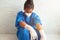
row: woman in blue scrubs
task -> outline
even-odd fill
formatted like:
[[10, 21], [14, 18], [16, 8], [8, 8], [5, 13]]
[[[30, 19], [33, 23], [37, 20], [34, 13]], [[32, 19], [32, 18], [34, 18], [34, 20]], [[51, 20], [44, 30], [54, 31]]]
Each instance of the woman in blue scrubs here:
[[[32, 26], [32, 27], [36, 32], [38, 36], [38, 40], [41, 40], [39, 39], [43, 37], [40, 36], [42, 36], [39, 31], [40, 30], [42, 30], [41, 24], [42, 26], [41, 21], [39, 17], [36, 13], [32, 12], [34, 8], [33, 0], [27, 0], [24, 5], [24, 12], [22, 11], [18, 12], [16, 19], [16, 21], [15, 25], [17, 29], [17, 36], [18, 40], [31, 40], [31, 38], [30, 31], [26, 29], [25, 28], [25, 23], [31, 26]], [[35, 40], [36, 40], [36, 39], [35, 38]]]

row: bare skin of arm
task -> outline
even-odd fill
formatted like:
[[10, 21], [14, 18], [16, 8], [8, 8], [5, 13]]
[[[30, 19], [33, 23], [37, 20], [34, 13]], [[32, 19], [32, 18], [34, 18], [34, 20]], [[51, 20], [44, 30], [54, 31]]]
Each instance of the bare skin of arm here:
[[22, 22], [19, 23], [20, 26], [25, 27], [26, 23], [22, 21]]
[[40, 24], [36, 24], [36, 28], [38, 31], [43, 29], [41, 25]]
[[[37, 31], [42, 30], [42, 28], [40, 24], [36, 24], [36, 29], [39, 30]], [[23, 21], [18, 23], [20, 24], [19, 25], [23, 27], [25, 27], [26, 23]]]

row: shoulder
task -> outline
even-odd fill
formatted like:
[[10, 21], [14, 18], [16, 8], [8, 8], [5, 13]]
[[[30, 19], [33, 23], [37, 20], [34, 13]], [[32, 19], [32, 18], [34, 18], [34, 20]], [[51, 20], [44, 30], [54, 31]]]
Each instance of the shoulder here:
[[25, 12], [21, 11], [20, 11], [16, 14], [19, 15], [21, 15]]
[[33, 12], [33, 15], [36, 19], [36, 17], [40, 17], [36, 14], [38, 13]]

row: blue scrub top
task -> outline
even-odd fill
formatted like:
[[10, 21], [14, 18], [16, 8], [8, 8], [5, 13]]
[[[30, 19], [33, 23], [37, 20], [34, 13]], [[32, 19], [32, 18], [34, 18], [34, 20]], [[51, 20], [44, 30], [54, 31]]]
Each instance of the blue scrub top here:
[[[22, 38], [22, 39], [19, 40], [24, 40], [24, 37], [22, 38], [22, 36], [24, 36], [23, 34], [24, 34], [25, 31], [24, 31], [24, 28], [19, 25], [19, 22], [21, 22], [21, 21], [25, 21], [27, 24], [31, 25], [32, 27], [35, 28], [35, 26], [37, 23], [40, 23], [42, 25], [41, 21], [39, 17], [36, 13], [32, 12], [32, 15], [30, 17], [28, 17], [24, 13], [23, 11], [18, 12], [17, 17], [16, 17], [16, 22], [15, 22], [15, 25], [17, 27], [18, 31], [20, 31], [20, 34], [17, 33], [17, 35], [20, 35], [19, 38]], [[28, 30], [27, 33], [28, 33]], [[28, 35], [28, 34], [27, 34]], [[26, 36], [25, 37], [26, 37]], [[28, 40], [28, 39], [27, 39]]]
[[[36, 13], [32, 12], [32, 13], [31, 17], [27, 17], [24, 13], [25, 12], [22, 11], [18, 12], [16, 19], [15, 26], [18, 28], [22, 27], [18, 24], [20, 23], [18, 22], [25, 21], [26, 23], [32, 26], [35, 26], [35, 24], [40, 23], [42, 25], [41, 21], [39, 17]], [[29, 23], [27, 23], [27, 22], [28, 22]]]

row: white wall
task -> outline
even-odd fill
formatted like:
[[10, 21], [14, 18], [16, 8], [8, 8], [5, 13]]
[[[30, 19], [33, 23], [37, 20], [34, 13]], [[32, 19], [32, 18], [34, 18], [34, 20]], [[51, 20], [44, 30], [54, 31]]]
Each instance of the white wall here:
[[[38, 13], [36, 14], [39, 14], [42, 21], [44, 30], [46, 34], [60, 34], [60, 0], [34, 0], [35, 6], [35, 7], [34, 11]], [[16, 31], [15, 25], [15, 21], [16, 15], [19, 10], [23, 10], [23, 7], [25, 0], [0, 0], [0, 33], [15, 33]]]

